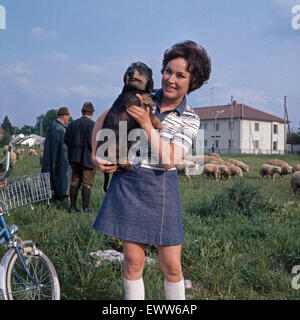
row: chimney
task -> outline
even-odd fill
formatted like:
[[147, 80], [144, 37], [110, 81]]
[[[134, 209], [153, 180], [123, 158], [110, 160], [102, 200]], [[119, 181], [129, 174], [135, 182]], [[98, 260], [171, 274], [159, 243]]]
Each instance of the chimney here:
[[235, 106], [238, 104], [237, 100], [233, 100], [232, 105]]

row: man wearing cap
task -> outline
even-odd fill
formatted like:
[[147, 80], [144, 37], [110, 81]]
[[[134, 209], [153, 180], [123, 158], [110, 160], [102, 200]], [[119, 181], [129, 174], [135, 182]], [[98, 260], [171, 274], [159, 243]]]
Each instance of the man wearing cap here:
[[79, 212], [76, 206], [76, 202], [79, 188], [81, 187], [82, 203], [82, 208], [84, 213], [91, 213], [89, 206], [91, 193], [91, 189], [95, 181], [96, 170], [91, 158], [92, 144], [92, 133], [95, 123], [92, 119], [95, 110], [91, 102], [84, 102], [81, 112], [82, 117], [72, 122], [67, 129], [64, 140], [68, 148], [68, 158], [72, 168], [72, 179], [70, 189], [70, 204], [69, 213]]
[[58, 117], [52, 123], [49, 128], [47, 132], [45, 141], [44, 145], [44, 149], [41, 172], [50, 172], [51, 189], [54, 191], [54, 199], [61, 201], [69, 196], [69, 191], [71, 179], [71, 170], [68, 159], [68, 152], [66, 144], [64, 142], [64, 137], [70, 117], [70, 113], [67, 107], [61, 107], [58, 111]]

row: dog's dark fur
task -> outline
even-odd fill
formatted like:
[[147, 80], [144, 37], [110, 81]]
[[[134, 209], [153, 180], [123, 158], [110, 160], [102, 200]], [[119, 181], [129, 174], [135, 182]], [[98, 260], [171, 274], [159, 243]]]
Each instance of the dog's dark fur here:
[[[123, 78], [124, 84], [123, 90], [112, 106], [105, 118], [103, 124], [102, 129], [112, 129], [115, 133], [116, 137], [115, 156], [117, 163], [124, 170], [129, 170], [133, 167], [126, 159], [125, 164], [119, 164], [119, 121], [127, 121], [127, 155], [128, 150], [131, 145], [128, 139], [128, 135], [131, 130], [141, 127], [127, 112], [126, 109], [132, 105], [137, 105], [145, 109], [148, 107], [150, 118], [154, 128], [161, 129], [162, 125], [159, 119], [154, 114], [155, 104], [150, 95], [154, 85], [152, 77], [152, 71], [148, 66], [141, 62], [137, 62], [131, 64], [125, 73]], [[109, 178], [109, 173], [104, 173], [105, 178], [103, 188], [106, 193]], [[141, 105], [139, 100], [136, 96], [136, 94], [141, 94], [143, 103]], [[104, 141], [99, 141], [97, 148], [104, 143]]]

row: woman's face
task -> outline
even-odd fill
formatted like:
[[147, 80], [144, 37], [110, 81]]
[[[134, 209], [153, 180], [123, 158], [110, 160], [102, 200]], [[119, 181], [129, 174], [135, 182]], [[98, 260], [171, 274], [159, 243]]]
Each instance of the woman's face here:
[[190, 74], [187, 70], [187, 66], [188, 62], [183, 58], [180, 57], [169, 61], [163, 73], [162, 82], [162, 86], [164, 97], [171, 100], [182, 100], [188, 90], [189, 86], [190, 78]]

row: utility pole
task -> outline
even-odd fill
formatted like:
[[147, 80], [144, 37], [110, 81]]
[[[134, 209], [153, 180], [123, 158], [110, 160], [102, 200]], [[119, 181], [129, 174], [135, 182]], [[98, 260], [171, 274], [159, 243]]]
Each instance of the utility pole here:
[[42, 138], [43, 134], [43, 117], [45, 116], [41, 115], [40, 122], [40, 135]]
[[230, 152], [232, 155], [233, 141], [233, 96], [231, 96], [231, 114], [230, 129]]
[[[287, 122], [288, 128], [288, 133], [290, 134], [291, 132], [289, 120], [288, 116], [287, 107], [287, 96], [284, 96], [284, 118]], [[293, 144], [291, 142], [291, 153], [294, 154], [293, 148]], [[286, 124], [285, 127], [286, 129]]]

